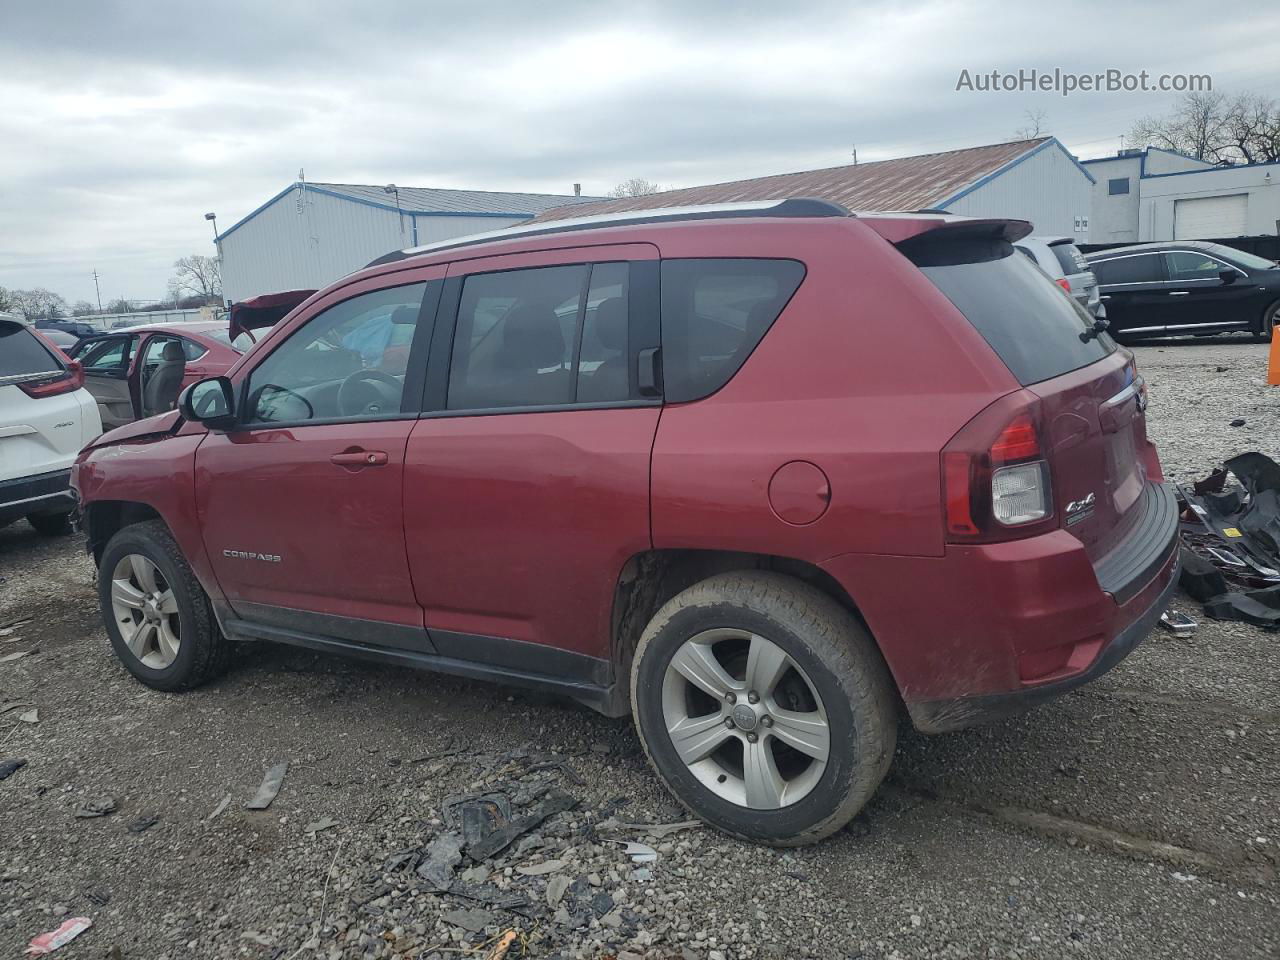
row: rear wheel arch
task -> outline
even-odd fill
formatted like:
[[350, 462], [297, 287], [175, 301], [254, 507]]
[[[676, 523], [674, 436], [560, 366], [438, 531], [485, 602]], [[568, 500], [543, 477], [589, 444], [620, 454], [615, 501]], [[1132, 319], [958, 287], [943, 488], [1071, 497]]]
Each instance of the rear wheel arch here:
[[873, 639], [883, 661], [885, 656], [853, 597], [830, 573], [809, 562], [785, 556], [735, 551], [691, 549], [648, 550], [634, 555], [624, 564], [615, 585], [611, 626], [611, 656], [618, 691], [627, 690], [635, 651], [643, 632], [659, 609], [669, 600], [689, 587], [720, 574], [751, 571], [768, 571], [784, 575], [815, 588], [849, 611]]

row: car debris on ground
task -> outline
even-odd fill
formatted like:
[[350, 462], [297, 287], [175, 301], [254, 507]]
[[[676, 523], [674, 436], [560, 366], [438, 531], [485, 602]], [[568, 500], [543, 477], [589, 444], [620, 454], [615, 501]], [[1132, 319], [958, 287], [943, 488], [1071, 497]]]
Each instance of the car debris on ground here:
[[64, 921], [57, 929], [39, 935], [32, 939], [26, 951], [27, 955], [46, 955], [69, 943], [92, 926], [93, 922], [91, 918], [85, 917], [76, 917]]
[[1280, 629], [1280, 464], [1260, 452], [1246, 452], [1234, 457], [1196, 483], [1178, 485], [1179, 522], [1183, 555], [1181, 586], [1204, 606], [1205, 615], [1213, 619], [1242, 621], [1272, 629]]
[[278, 794], [289, 766], [288, 761], [272, 766], [267, 772], [262, 783], [254, 797], [245, 804], [245, 809], [257, 811], [267, 809]]

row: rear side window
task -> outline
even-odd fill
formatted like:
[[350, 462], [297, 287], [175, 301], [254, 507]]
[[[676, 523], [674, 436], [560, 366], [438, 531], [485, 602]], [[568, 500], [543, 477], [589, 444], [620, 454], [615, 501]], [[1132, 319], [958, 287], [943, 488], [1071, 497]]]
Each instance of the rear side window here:
[[1004, 241], [974, 240], [962, 242], [928, 242], [902, 245], [901, 249], [968, 319], [1024, 386], [1047, 380], [1098, 361], [1117, 349], [1107, 334], [1092, 334], [1093, 318], [1069, 296], [1021, 257]]
[[631, 396], [627, 361], [629, 264], [617, 262], [552, 266], [467, 276], [461, 292], [450, 370], [447, 405], [450, 410], [548, 406], [625, 401]]
[[769, 329], [802, 282], [806, 270], [800, 262], [789, 260], [755, 259], [674, 259], [661, 261], [661, 317], [664, 394], [668, 402], [683, 402], [699, 399], [717, 391], [732, 378]]
[[0, 379], [62, 370], [62, 365], [34, 334], [21, 324], [0, 321]]
[[1065, 274], [1069, 275], [1088, 271], [1089, 266], [1080, 250], [1072, 243], [1061, 243], [1050, 246], [1051, 250]]
[[1146, 254], [1106, 260], [1095, 261], [1090, 265], [1101, 285], [1160, 282], [1163, 278], [1157, 254]]

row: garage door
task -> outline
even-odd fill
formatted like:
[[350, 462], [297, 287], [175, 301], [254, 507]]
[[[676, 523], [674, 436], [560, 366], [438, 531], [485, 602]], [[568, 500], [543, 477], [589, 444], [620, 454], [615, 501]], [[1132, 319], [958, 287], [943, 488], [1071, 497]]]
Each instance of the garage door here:
[[1243, 236], [1246, 232], [1248, 194], [1176, 200], [1175, 207], [1174, 240], [1208, 239]]

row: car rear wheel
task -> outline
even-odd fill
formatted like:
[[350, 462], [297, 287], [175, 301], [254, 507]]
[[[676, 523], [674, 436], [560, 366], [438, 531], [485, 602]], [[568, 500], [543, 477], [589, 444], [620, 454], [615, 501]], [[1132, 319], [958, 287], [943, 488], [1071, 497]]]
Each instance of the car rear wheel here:
[[59, 536], [67, 534], [71, 531], [70, 512], [61, 512], [59, 513], [29, 514], [27, 520], [36, 532], [45, 536]]
[[100, 605], [111, 644], [125, 668], [148, 687], [168, 691], [186, 690], [212, 680], [227, 668], [234, 646], [219, 630], [207, 597], [165, 525], [157, 520], [124, 527], [109, 541], [100, 559], [98, 577]]
[[889, 674], [870, 636], [851, 613], [817, 589], [783, 575], [756, 571], [718, 575], [689, 588], [663, 606], [648, 625], [636, 651], [631, 679], [633, 714], [642, 743], [657, 774], [692, 814], [737, 837], [782, 846], [814, 842], [840, 829], [863, 807], [888, 770], [896, 740], [895, 700]]
[[1277, 317], [1280, 312], [1280, 300], [1268, 306], [1259, 322], [1259, 327], [1253, 338], [1258, 342], [1271, 342]]

